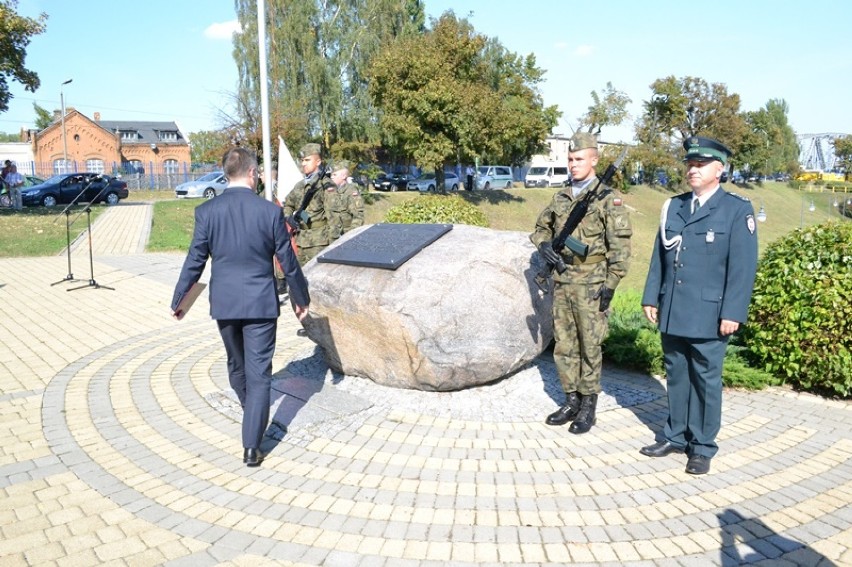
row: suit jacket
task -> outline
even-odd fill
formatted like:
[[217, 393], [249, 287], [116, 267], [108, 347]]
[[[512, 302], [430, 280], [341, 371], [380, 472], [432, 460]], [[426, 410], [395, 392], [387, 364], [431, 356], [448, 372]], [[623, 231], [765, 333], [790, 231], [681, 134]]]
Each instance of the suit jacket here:
[[278, 318], [280, 311], [273, 271], [273, 254], [277, 257], [284, 271], [291, 298], [298, 306], [308, 306], [310, 301], [307, 282], [293, 251], [280, 208], [258, 196], [248, 187], [230, 187], [220, 195], [195, 208], [195, 224], [192, 242], [175, 288], [172, 305], [174, 311], [183, 296], [202, 275], [208, 257], [212, 257], [209, 293], [211, 318], [216, 319], [261, 319]]
[[752, 205], [747, 199], [720, 189], [693, 215], [691, 209], [692, 191], [672, 198], [664, 225], [667, 240], [679, 234], [683, 238], [678, 256], [677, 247], [665, 250], [658, 230], [642, 299], [642, 305], [658, 306], [658, 324], [661, 332], [686, 338], [711, 339], [719, 337], [720, 319], [745, 323], [755, 278], [758, 252], [756, 226]]

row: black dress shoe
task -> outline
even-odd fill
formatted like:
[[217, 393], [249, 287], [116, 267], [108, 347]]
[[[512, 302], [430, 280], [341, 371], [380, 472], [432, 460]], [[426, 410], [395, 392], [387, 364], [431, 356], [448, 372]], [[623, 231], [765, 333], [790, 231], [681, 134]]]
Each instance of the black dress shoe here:
[[694, 475], [702, 475], [708, 473], [710, 469], [711, 458], [703, 455], [694, 455], [689, 457], [685, 472]]
[[243, 462], [249, 467], [256, 467], [260, 465], [264, 458], [264, 454], [258, 449], [254, 448], [245, 448]]
[[302, 337], [307, 337], [307, 331], [303, 328], [301, 328], [297, 330], [297, 336]]
[[677, 447], [673, 445], [666, 440], [664, 440], [648, 446], [646, 446], [640, 449], [640, 453], [646, 456], [653, 457], [662, 457], [672, 453], [684, 453], [684, 448]]
[[553, 413], [546, 418], [546, 425], [559, 426], [575, 419], [580, 409], [580, 400], [578, 395], [576, 392], [572, 392], [567, 395], [566, 403]]

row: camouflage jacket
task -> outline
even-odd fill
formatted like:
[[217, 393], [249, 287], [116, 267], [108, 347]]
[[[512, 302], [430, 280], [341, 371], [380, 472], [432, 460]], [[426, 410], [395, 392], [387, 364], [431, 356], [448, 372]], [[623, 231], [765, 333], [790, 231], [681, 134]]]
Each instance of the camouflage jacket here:
[[[571, 251], [565, 248], [560, 252], [569, 268], [562, 274], [553, 271], [554, 282], [573, 284], [604, 284], [611, 289], [615, 289], [628, 270], [632, 227], [622, 196], [610, 188], [602, 185], [598, 190], [599, 196], [590, 203], [587, 212], [572, 236], [589, 246], [587, 257], [573, 257]], [[540, 214], [536, 222], [535, 230], [529, 238], [537, 248], [544, 241], [554, 239], [564, 226], [573, 207], [597, 183], [593, 183], [575, 198], [571, 186], [558, 190], [551, 202]]]
[[[330, 202], [337, 189], [336, 185], [327, 177], [323, 177], [314, 182], [319, 184], [319, 188], [305, 207], [305, 211], [310, 219], [306, 222], [300, 220], [299, 231], [296, 236], [296, 242], [298, 246], [310, 247], [327, 245], [337, 236], [336, 229], [331, 228], [330, 209]], [[305, 185], [305, 180], [300, 180], [286, 197], [283, 206], [283, 213], [286, 217], [291, 215], [298, 210], [309, 187]]]
[[329, 198], [329, 206], [332, 230], [331, 239], [334, 240], [347, 231], [364, 225], [364, 202], [359, 189], [356, 185], [348, 182], [337, 188], [336, 192]]

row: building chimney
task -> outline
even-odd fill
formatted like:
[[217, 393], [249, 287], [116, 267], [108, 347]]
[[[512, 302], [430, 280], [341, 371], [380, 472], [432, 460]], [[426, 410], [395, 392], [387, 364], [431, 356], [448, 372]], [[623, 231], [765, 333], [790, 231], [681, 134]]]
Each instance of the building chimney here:
[[94, 120], [95, 122], [99, 122], [100, 120], [100, 113], [98, 112], [94, 112]]

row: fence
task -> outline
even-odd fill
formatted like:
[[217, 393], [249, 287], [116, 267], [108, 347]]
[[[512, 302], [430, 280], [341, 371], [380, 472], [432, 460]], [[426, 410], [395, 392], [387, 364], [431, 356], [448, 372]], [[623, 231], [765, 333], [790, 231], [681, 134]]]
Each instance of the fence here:
[[61, 162], [16, 162], [19, 172], [24, 175], [30, 175], [46, 179], [63, 172], [83, 172], [104, 173], [121, 179], [127, 183], [130, 190], [166, 190], [173, 189], [179, 184], [197, 179], [207, 173], [220, 170], [220, 166], [216, 164], [193, 164], [173, 161], [164, 163], [149, 162], [145, 163], [137, 161], [131, 162], [114, 162], [110, 164], [102, 162], [81, 162], [68, 160], [66, 170], [62, 171]]

